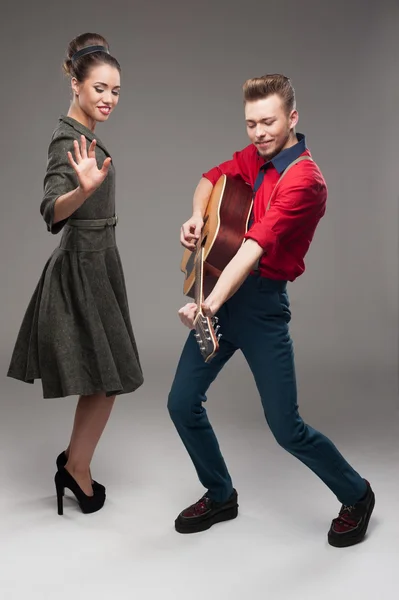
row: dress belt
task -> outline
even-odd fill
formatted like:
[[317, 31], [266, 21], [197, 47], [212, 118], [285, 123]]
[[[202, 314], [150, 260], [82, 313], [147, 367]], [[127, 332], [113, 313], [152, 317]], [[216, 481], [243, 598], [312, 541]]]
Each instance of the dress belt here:
[[109, 218], [88, 220], [84, 219], [68, 219], [67, 224], [75, 227], [88, 229], [95, 228], [103, 228], [109, 226], [116, 226], [118, 221], [118, 216], [116, 215], [113, 217], [109, 217]]

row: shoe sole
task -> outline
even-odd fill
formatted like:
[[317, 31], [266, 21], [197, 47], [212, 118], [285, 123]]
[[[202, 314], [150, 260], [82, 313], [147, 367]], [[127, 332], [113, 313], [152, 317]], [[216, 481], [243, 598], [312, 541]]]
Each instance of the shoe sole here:
[[328, 536], [328, 541], [331, 546], [339, 548], [348, 547], [352, 546], [357, 544], [363, 540], [366, 534], [371, 516], [374, 509], [375, 503], [375, 496], [373, 492], [373, 495], [370, 509], [367, 516], [362, 528], [355, 537], [349, 538], [345, 538], [346, 534], [342, 534], [342, 538], [340, 537], [332, 537]]
[[178, 519], [175, 522], [175, 528], [178, 533], [185, 534], [195, 533], [207, 530], [213, 525], [217, 523], [222, 522], [229, 520], [235, 519], [238, 515], [238, 505], [224, 510], [217, 513], [210, 518], [196, 523], [189, 523], [185, 524], [181, 523]]

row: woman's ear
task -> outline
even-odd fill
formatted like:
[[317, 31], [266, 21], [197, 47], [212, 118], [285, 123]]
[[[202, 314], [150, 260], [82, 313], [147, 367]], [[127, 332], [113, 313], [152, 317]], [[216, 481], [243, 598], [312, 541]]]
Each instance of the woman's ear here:
[[76, 96], [80, 96], [79, 95], [80, 88], [79, 83], [75, 77], [72, 77], [71, 80], [71, 87], [73, 92]]

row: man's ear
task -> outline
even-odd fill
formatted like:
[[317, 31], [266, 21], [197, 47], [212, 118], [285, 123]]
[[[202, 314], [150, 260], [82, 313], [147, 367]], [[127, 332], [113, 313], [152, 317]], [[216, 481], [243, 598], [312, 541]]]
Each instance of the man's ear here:
[[296, 126], [299, 120], [299, 117], [298, 112], [295, 108], [291, 113], [290, 116], [290, 121], [291, 127], [293, 130]]

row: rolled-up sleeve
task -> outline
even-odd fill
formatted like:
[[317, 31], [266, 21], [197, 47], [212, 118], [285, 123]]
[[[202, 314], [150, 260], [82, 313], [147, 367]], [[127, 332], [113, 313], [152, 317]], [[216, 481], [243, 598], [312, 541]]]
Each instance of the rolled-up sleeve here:
[[57, 199], [61, 196], [75, 189], [78, 185], [78, 180], [76, 175], [68, 160], [67, 151], [73, 152], [73, 147], [74, 137], [63, 134], [64, 135], [57, 137], [52, 140], [49, 146], [48, 153], [47, 167], [44, 182], [44, 196], [40, 207], [40, 211], [47, 225], [47, 230], [53, 234], [57, 234], [65, 225], [67, 219], [54, 223], [54, 206]]
[[309, 243], [311, 239], [318, 222], [325, 212], [327, 189], [323, 183], [312, 177], [304, 177], [300, 179], [282, 183], [270, 208], [259, 221], [254, 224], [245, 235], [245, 239], [254, 239], [264, 250], [267, 256], [273, 257], [279, 250], [281, 244], [286, 251], [288, 245], [295, 241], [297, 237], [305, 238], [308, 233]]
[[245, 182], [250, 184], [251, 161], [251, 157], [254, 152], [254, 147], [250, 145], [241, 150], [234, 153], [232, 159], [224, 162], [202, 174], [202, 177], [206, 178], [214, 185], [223, 174], [233, 177], [241, 177]]

